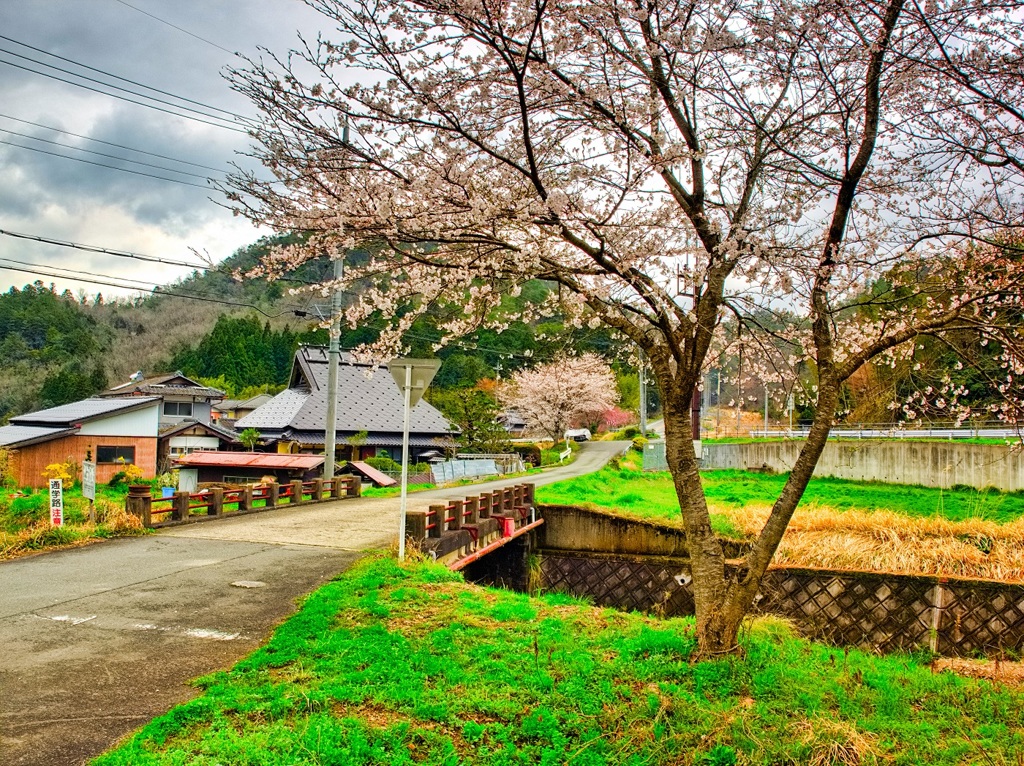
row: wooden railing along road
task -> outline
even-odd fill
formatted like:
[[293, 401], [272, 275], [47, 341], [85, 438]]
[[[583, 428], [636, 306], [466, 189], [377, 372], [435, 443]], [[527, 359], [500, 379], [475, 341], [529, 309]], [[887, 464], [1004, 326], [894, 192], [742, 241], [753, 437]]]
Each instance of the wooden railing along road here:
[[298, 480], [286, 484], [270, 483], [230, 489], [213, 488], [196, 493], [180, 492], [165, 498], [153, 498], [150, 485], [132, 485], [126, 503], [127, 510], [140, 518], [144, 527], [158, 528], [211, 519], [270, 510], [276, 507], [324, 502], [360, 496], [361, 484], [359, 476], [341, 476], [331, 480], [317, 479], [305, 482]]

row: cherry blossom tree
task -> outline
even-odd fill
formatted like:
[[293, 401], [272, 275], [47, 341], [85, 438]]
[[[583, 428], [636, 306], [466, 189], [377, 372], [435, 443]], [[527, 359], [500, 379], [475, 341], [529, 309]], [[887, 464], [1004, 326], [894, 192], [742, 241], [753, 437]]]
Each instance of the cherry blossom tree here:
[[[235, 209], [261, 225], [304, 234], [301, 242], [269, 255], [257, 272], [271, 278], [313, 258], [362, 246], [370, 255], [347, 270], [344, 284], [362, 287], [343, 316], [353, 326], [375, 311], [391, 318], [390, 328], [367, 353], [387, 354], [399, 347], [417, 312], [438, 304], [454, 307], [444, 328], [458, 336], [486, 321], [500, 301], [531, 277], [558, 283], [552, 298], [569, 321], [607, 325], [636, 344], [658, 384], [664, 411], [667, 460], [675, 481], [690, 553], [700, 652], [709, 655], [736, 650], [738, 630], [827, 441], [845, 381], [870, 360], [909, 358], [920, 337], [972, 331], [997, 344], [1005, 379], [1001, 418], [1016, 421], [1024, 356], [1015, 322], [1023, 294], [1021, 249], [1008, 234], [1021, 225], [1020, 135], [1022, 10], [1019, 2], [878, 0], [597, 0], [587, 3], [541, 0], [307, 0], [336, 30], [284, 56], [266, 55], [233, 73], [233, 84], [262, 110], [254, 153], [275, 178], [239, 172], [226, 190]], [[691, 439], [690, 399], [712, 357], [726, 344], [721, 325], [727, 316], [743, 327], [745, 374], [751, 374], [756, 340], [772, 334], [756, 317], [779, 309], [802, 319], [784, 334], [791, 370], [802, 363], [815, 372], [814, 423], [771, 514], [740, 565], [729, 563], [711, 525]]]
[[517, 411], [530, 426], [539, 429], [555, 441], [562, 438], [566, 430], [597, 418], [614, 406], [618, 398], [614, 374], [608, 364], [598, 355], [590, 353], [577, 356], [565, 356], [516, 373], [498, 390], [502, 405]]

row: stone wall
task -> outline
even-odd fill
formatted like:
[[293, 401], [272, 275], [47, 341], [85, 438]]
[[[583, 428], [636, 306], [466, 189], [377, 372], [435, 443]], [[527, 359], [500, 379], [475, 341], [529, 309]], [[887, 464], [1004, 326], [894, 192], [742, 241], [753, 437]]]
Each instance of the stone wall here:
[[[829, 440], [815, 470], [815, 475], [858, 480], [869, 480], [947, 488], [959, 484], [979, 488], [994, 487], [1003, 491], [1024, 491], [1024, 454], [1008, 446], [968, 444], [967, 443], [887, 440]], [[703, 445], [702, 470], [743, 469], [766, 466], [777, 472], [791, 471], [804, 441], [790, 441]]]

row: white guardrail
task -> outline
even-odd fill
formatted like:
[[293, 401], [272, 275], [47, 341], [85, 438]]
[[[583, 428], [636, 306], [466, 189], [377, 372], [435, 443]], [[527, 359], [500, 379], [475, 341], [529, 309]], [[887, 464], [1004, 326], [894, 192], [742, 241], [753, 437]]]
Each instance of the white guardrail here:
[[[949, 440], [979, 438], [1008, 439], [1020, 439], [1022, 434], [1013, 428], [917, 428], [913, 429], [873, 428], [852, 429], [846, 428], [834, 428], [830, 431], [829, 438], [842, 439], [874, 439], [881, 438], [904, 439], [945, 439]], [[807, 438], [810, 429], [784, 429], [770, 430], [753, 430], [749, 433], [751, 437], [777, 438]]]

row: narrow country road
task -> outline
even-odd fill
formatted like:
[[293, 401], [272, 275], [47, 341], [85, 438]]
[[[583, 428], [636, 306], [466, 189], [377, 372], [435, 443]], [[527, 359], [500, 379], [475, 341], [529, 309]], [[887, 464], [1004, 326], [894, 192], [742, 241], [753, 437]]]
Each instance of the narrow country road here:
[[[350, 500], [189, 525], [138, 538], [127, 538], [0, 563], [0, 766], [81, 764], [155, 716], [196, 694], [189, 682], [199, 675], [228, 667], [264, 642], [272, 629], [295, 610], [297, 599], [346, 569], [367, 549], [387, 547], [397, 539], [398, 498]], [[529, 478], [539, 486], [597, 470], [628, 444], [623, 442], [586, 443], [575, 463]], [[409, 509], [523, 481], [519, 479], [410, 494]]]

